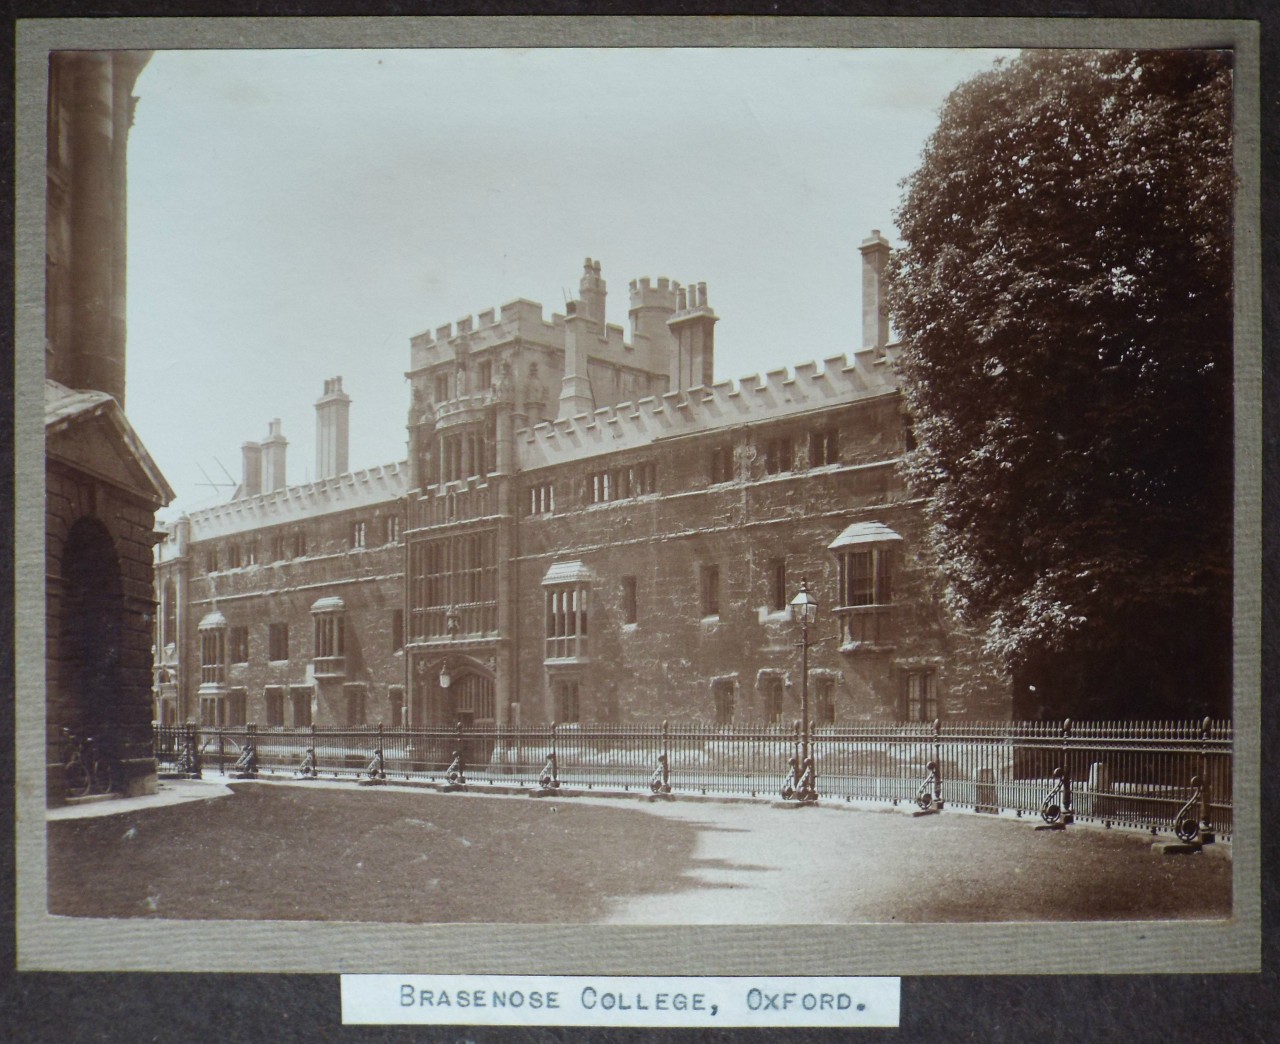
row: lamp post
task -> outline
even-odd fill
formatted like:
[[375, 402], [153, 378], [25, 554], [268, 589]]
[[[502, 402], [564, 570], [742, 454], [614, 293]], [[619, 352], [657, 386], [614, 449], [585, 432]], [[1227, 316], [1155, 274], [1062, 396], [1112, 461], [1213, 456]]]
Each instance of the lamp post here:
[[[459, 630], [460, 617], [457, 609], [451, 605], [446, 609], [446, 631], [451, 644], [455, 638]], [[450, 657], [447, 654], [442, 661], [438, 680], [441, 690], [447, 690], [451, 687]]]
[[802, 578], [800, 593], [790, 602], [791, 619], [801, 625], [801, 640], [798, 644], [802, 651], [801, 708], [802, 721], [801, 726], [801, 775], [797, 796], [803, 801], [816, 800], [816, 771], [811, 757], [808, 679], [809, 627], [816, 619], [818, 604], [809, 592], [806, 578]]

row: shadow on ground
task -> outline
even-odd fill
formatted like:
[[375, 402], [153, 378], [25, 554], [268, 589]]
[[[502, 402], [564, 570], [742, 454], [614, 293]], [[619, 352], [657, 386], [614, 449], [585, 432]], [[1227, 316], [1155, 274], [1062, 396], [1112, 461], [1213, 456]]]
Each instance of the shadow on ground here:
[[786, 814], [765, 803], [674, 802], [644, 805], [600, 798], [542, 799], [250, 782], [215, 800], [48, 823], [49, 912], [71, 916], [313, 920], [421, 923], [783, 924], [1224, 918], [1231, 915], [1231, 862], [1221, 854], [1174, 857], [1153, 854], [1149, 835], [1085, 828], [1037, 833], [1030, 822], [953, 813], [915, 819], [900, 810], [866, 811], [824, 806]]
[[646, 895], [680, 888], [699, 832], [694, 825], [668, 822], [634, 808], [458, 795], [449, 797], [391, 790], [343, 790], [254, 784], [237, 786], [229, 798], [114, 816], [49, 823], [49, 912], [71, 916], [385, 921], [390, 922], [589, 922], [601, 918], [611, 897]]

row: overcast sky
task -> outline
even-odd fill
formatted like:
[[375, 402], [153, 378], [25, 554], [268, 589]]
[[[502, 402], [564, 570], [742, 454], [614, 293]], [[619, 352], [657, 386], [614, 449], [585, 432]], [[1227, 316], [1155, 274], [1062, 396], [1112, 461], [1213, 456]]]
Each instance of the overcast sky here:
[[270, 419], [280, 417], [289, 443], [288, 482], [307, 482], [315, 475], [314, 406], [326, 378], [340, 374], [352, 399], [350, 464], [357, 469], [403, 459], [410, 336], [520, 297], [541, 302], [548, 318], [576, 294], [584, 257], [599, 258], [609, 291], [608, 320], [627, 328], [627, 283], [642, 276], [704, 282], [717, 315], [716, 378], [729, 379], [853, 350], [860, 340], [860, 242], [876, 227], [897, 244], [892, 212], [949, 90], [1008, 51], [778, 49], [691, 50], [157, 51], [134, 88], [140, 99], [129, 147], [128, 416], [179, 496], [166, 517], [230, 497], [203, 483], [240, 477], [240, 443], [265, 437]]

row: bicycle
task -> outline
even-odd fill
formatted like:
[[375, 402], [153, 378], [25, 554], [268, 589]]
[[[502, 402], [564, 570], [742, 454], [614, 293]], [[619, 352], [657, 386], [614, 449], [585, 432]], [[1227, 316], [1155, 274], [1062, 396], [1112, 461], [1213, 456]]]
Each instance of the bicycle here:
[[1191, 780], [1192, 794], [1182, 807], [1175, 818], [1174, 831], [1177, 837], [1185, 843], [1192, 843], [1199, 839], [1201, 830], [1200, 809], [1203, 789], [1201, 780], [1199, 776], [1193, 776]]
[[200, 758], [193, 739], [189, 736], [184, 738], [180, 752], [175, 761], [175, 767], [178, 774], [183, 775], [198, 776], [200, 771]]
[[938, 798], [938, 776], [937, 771], [938, 767], [936, 762], [930, 761], [927, 765], [927, 776], [918, 788], [914, 800], [920, 810], [927, 810], [933, 807], [940, 808], [941, 804]]
[[1041, 803], [1040, 814], [1045, 823], [1051, 826], [1061, 823], [1068, 824], [1074, 821], [1071, 803], [1070, 779], [1060, 766], [1054, 769], [1053, 775], [1054, 783], [1050, 790]]
[[85, 797], [91, 793], [111, 793], [115, 788], [115, 764], [101, 752], [96, 737], [79, 735], [64, 727], [61, 731], [67, 743], [74, 745], [64, 765], [64, 794], [71, 798]]

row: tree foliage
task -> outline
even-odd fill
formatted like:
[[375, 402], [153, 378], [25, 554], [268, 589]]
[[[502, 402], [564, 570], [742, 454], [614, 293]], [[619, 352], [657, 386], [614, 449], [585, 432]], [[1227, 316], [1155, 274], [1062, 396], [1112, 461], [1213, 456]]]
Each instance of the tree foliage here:
[[890, 314], [903, 340], [902, 375], [917, 445], [905, 462], [908, 481], [924, 498], [951, 605], [966, 619], [988, 623], [988, 642], [1016, 669], [1072, 656], [1114, 657], [1119, 646], [1165, 656], [1185, 642], [1229, 641], [1232, 480], [1232, 244], [1231, 65], [1227, 52], [1031, 51], [963, 84], [950, 95], [895, 216], [905, 244], [889, 265]]

